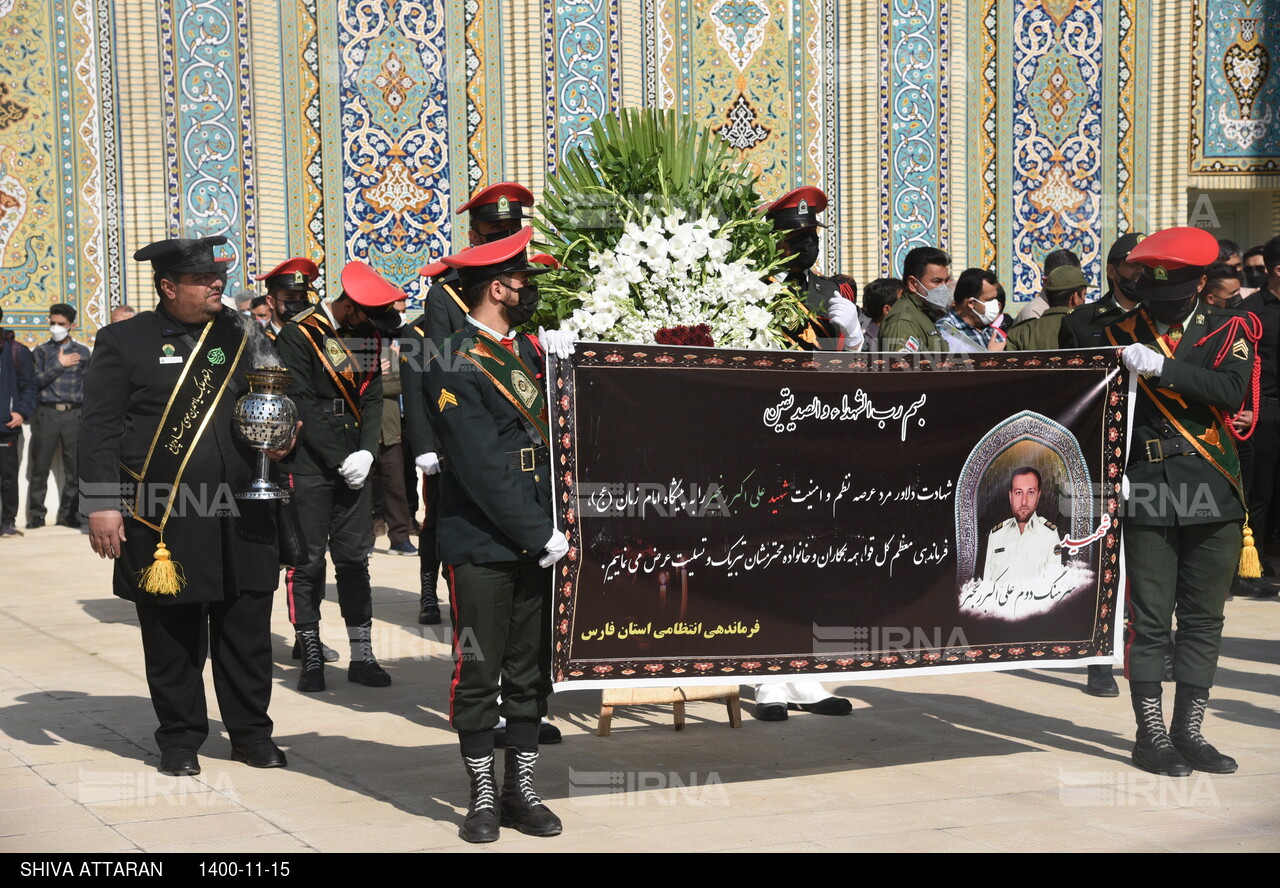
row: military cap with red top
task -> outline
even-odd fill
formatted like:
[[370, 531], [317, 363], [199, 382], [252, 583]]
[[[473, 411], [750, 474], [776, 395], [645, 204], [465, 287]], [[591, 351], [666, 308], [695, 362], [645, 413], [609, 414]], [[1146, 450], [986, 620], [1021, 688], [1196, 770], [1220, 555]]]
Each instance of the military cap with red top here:
[[560, 265], [559, 261], [549, 254], [542, 252], [538, 252], [529, 257], [529, 263], [546, 266], [552, 270], [559, 269]]
[[341, 271], [341, 280], [343, 293], [363, 308], [376, 309], [388, 308], [394, 303], [407, 298], [401, 290], [387, 281], [365, 262], [358, 260], [350, 261]]
[[817, 219], [817, 215], [828, 207], [828, 199], [824, 192], [814, 186], [805, 186], [793, 190], [777, 200], [757, 208], [757, 212], [762, 210], [777, 230], [801, 229], [818, 226], [825, 227]]
[[469, 212], [473, 221], [499, 222], [524, 219], [523, 208], [527, 206], [531, 207], [534, 202], [533, 194], [521, 184], [510, 182], [501, 182], [485, 188], [478, 192], [465, 204], [455, 212], [460, 215], [464, 212]]
[[530, 264], [525, 250], [533, 235], [533, 228], [526, 227], [506, 238], [470, 248], [442, 259], [445, 265], [458, 270], [463, 285], [505, 274], [521, 273], [538, 274], [553, 270], [545, 265]]
[[304, 257], [294, 257], [284, 261], [273, 269], [258, 276], [254, 280], [266, 281], [269, 290], [289, 290], [306, 291], [311, 289], [311, 284], [319, 275], [319, 268], [311, 259]]
[[1205, 230], [1193, 227], [1176, 227], [1157, 232], [1145, 238], [1128, 253], [1127, 262], [1144, 265], [1143, 273], [1136, 286], [1136, 294], [1140, 299], [1166, 301], [1185, 299], [1196, 294], [1201, 276], [1205, 273], [1206, 267], [1217, 260], [1218, 248], [1217, 240]]
[[420, 276], [434, 278], [448, 271], [448, 266], [442, 261], [435, 261], [423, 267], [419, 271]]
[[154, 242], [136, 251], [133, 257], [136, 261], [151, 261], [154, 273], [192, 274], [225, 273], [232, 257], [214, 257], [213, 248], [227, 243], [227, 236], [217, 235], [203, 238], [177, 238]]

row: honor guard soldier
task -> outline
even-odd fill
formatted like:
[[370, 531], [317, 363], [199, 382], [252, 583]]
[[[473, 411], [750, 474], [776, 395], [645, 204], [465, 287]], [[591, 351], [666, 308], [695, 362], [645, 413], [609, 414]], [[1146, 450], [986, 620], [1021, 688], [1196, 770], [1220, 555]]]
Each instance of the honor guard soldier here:
[[[804, 321], [800, 328], [786, 334], [798, 349], [860, 351], [863, 335], [855, 302], [843, 295], [836, 281], [811, 271], [819, 253], [819, 215], [828, 205], [828, 198], [819, 188], [807, 186], [793, 190], [777, 200], [759, 208], [781, 236], [779, 247], [783, 254], [792, 257], [786, 269], [785, 282], [795, 295]], [[764, 684], [756, 687], [756, 705], [752, 715], [763, 721], [787, 720], [789, 708], [829, 715], [845, 715], [853, 710], [849, 701], [831, 696], [818, 681]]]
[[[525, 250], [533, 231], [527, 228], [515, 235], [444, 259], [457, 272], [468, 313], [465, 327], [446, 339], [439, 355], [427, 365], [423, 396], [439, 442], [442, 469], [437, 537], [441, 559], [448, 565], [456, 663], [451, 689], [451, 724], [457, 731], [470, 786], [470, 806], [459, 835], [468, 842], [496, 841], [500, 823], [534, 836], [559, 835], [562, 824], [533, 791], [532, 778], [538, 754], [539, 721], [546, 713], [550, 692], [552, 565], [568, 552], [567, 538], [552, 525], [548, 436], [541, 350], [535, 339], [514, 332], [531, 317], [539, 302], [532, 276], [548, 268], [529, 265]], [[506, 721], [506, 767], [500, 795], [494, 775], [495, 728], [501, 715]], [[547, 343], [560, 358], [573, 354], [573, 335], [556, 333]]]
[[231, 424], [237, 398], [249, 390], [245, 374], [252, 369], [253, 338], [261, 336], [259, 327], [221, 304], [227, 265], [212, 252], [226, 237], [162, 240], [136, 252], [135, 260], [152, 262], [158, 307], [100, 329], [86, 381], [79, 449], [82, 508], [89, 516], [91, 546], [101, 557], [114, 560], [114, 593], [136, 604], [151, 698], [160, 724], [155, 736], [161, 753], [160, 771], [174, 776], [201, 773], [197, 753], [209, 732], [202, 674], [206, 655], [212, 653], [214, 686], [235, 759], [256, 767], [284, 767], [287, 758], [271, 740], [273, 725], [267, 711], [272, 689], [270, 619], [280, 560], [273, 503], [235, 500], [231, 494], [252, 480], [256, 452], [237, 438]]
[[815, 274], [812, 270], [819, 253], [819, 228], [824, 227], [817, 217], [828, 205], [828, 197], [817, 187], [805, 186], [792, 191], [775, 201], [758, 208], [780, 234], [779, 248], [783, 255], [791, 257], [786, 268], [785, 282], [796, 297], [802, 321], [801, 327], [786, 334], [795, 347], [808, 350], [859, 351], [862, 345], [863, 333], [854, 301], [844, 296], [835, 280]]
[[265, 330], [267, 337], [274, 342], [285, 324], [296, 315], [313, 306], [316, 301], [313, 285], [319, 274], [319, 269], [313, 261], [305, 257], [292, 257], [254, 280], [265, 281], [267, 306], [271, 311], [271, 319]]
[[308, 425], [292, 457], [283, 463], [309, 551], [308, 563], [286, 570], [290, 622], [294, 625], [302, 664], [297, 686], [299, 691], [314, 692], [325, 690], [324, 654], [319, 635], [320, 603], [324, 596], [326, 549], [333, 558], [341, 614], [347, 627], [351, 656], [347, 680], [371, 687], [388, 686], [392, 679], [374, 658], [371, 639], [372, 608], [368, 556], [374, 542], [368, 478], [380, 437], [383, 399], [379, 354], [383, 335], [400, 327], [399, 314], [390, 306], [405, 295], [361, 261], [352, 261], [341, 272], [342, 293], [298, 314], [285, 326], [276, 341], [277, 352], [294, 379], [290, 391]]
[[1144, 266], [1128, 259], [1129, 254], [1146, 236], [1141, 233], [1128, 233], [1118, 238], [1108, 251], [1105, 269], [1108, 285], [1108, 292], [1097, 301], [1081, 306], [1069, 314], [1059, 329], [1058, 348], [1088, 348], [1106, 345], [1105, 328], [1137, 306], [1136, 285]]
[[[1203, 285], [1205, 267], [1217, 260], [1218, 245], [1212, 236], [1199, 228], [1174, 228], [1155, 233], [1135, 246], [1127, 259], [1144, 267], [1135, 291], [1141, 306], [1105, 329], [1110, 345], [1120, 346], [1123, 365], [1138, 376], [1125, 480], [1128, 488], [1123, 535], [1130, 593], [1130, 616], [1126, 668], [1137, 725], [1133, 764], [1156, 775], [1187, 776], [1193, 770], [1233, 773], [1238, 764], [1205, 741], [1201, 729], [1219, 655], [1226, 595], [1239, 564], [1242, 573], [1256, 575], [1256, 558], [1247, 524], [1236, 448], [1228, 413], [1239, 410], [1253, 379], [1257, 324], [1247, 313], [1210, 307], [1196, 298]], [[1166, 650], [1172, 645], [1176, 691], [1171, 722], [1167, 731], [1161, 706]]]
[[[406, 327], [402, 346], [405, 357], [401, 370], [407, 434], [415, 459], [415, 465], [424, 473], [423, 496], [425, 511], [418, 544], [420, 563], [420, 598], [419, 623], [426, 625], [440, 624], [441, 617], [436, 588], [440, 565], [435, 537], [438, 505], [438, 446], [424, 410], [421, 394], [423, 368], [448, 336], [465, 325], [467, 312], [457, 269], [438, 261], [421, 269], [420, 274], [433, 280], [423, 304], [425, 313]], [[518, 183], [502, 182], [482, 189], [457, 210], [457, 214], [469, 213], [468, 241], [473, 246], [500, 240], [520, 230], [525, 208], [534, 205], [531, 191]]]

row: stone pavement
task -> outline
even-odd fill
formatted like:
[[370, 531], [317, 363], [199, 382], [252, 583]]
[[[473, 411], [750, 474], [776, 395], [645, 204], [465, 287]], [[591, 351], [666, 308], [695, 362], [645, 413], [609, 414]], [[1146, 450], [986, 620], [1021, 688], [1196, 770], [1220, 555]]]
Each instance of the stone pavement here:
[[[554, 696], [551, 711], [566, 740], [542, 751], [539, 789], [566, 827], [558, 839], [535, 839], [508, 830], [486, 851], [1277, 851], [1280, 841], [1280, 603], [1239, 599], [1228, 604], [1226, 639], [1205, 734], [1241, 763], [1237, 775], [1158, 779], [1128, 764], [1134, 727], [1127, 697], [1097, 700], [1082, 693], [1083, 669], [929, 676], [827, 685], [856, 706], [848, 718], [796, 713], [784, 724], [751, 720], [733, 731], [718, 703], [689, 704], [686, 731], [672, 731], [670, 706], [618, 709], [610, 738], [594, 737], [600, 692], [578, 691]], [[326, 693], [298, 694], [283, 594], [277, 596], [274, 619], [276, 740], [288, 751], [290, 768], [260, 771], [232, 762], [217, 714], [195, 779], [159, 775], [134, 609], [109, 593], [110, 564], [91, 555], [86, 537], [66, 528], [49, 527], [0, 541], [0, 832], [0, 852], [186, 851], [291, 854], [316, 851], [476, 851], [456, 838], [468, 790], [447, 718], [448, 636], [443, 628], [416, 625], [416, 559], [385, 555], [385, 538], [373, 560], [376, 653], [395, 681], [388, 689], [369, 689], [345, 681], [346, 647], [332, 589], [321, 634], [344, 658], [329, 668]]]

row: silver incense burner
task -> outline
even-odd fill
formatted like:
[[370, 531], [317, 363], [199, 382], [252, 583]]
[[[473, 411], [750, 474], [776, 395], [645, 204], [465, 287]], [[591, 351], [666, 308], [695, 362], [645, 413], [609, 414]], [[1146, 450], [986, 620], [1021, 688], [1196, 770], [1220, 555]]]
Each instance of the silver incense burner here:
[[251, 390], [237, 400], [233, 414], [233, 426], [243, 440], [258, 451], [256, 476], [247, 488], [234, 493], [235, 498], [247, 500], [288, 500], [290, 493], [268, 480], [269, 461], [265, 451], [280, 449], [286, 446], [294, 435], [298, 418], [297, 406], [283, 393], [293, 379], [285, 370], [278, 368], [260, 368], [245, 374]]

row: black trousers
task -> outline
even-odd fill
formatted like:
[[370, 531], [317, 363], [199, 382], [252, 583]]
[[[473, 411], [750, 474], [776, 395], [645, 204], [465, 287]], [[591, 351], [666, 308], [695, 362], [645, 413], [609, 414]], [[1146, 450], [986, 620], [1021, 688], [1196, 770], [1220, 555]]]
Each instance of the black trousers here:
[[1257, 425], [1253, 433], [1247, 441], [1238, 443], [1243, 481], [1247, 494], [1250, 526], [1265, 566], [1265, 549], [1269, 534], [1269, 528], [1274, 519], [1270, 509], [1276, 478], [1276, 464], [1280, 457], [1280, 402], [1270, 398], [1265, 398], [1261, 401]]
[[440, 475], [423, 475], [422, 498], [425, 508], [425, 512], [421, 527], [418, 546], [420, 562], [420, 607], [437, 603], [436, 587], [441, 566], [437, 548], [436, 535], [440, 489]]
[[203, 680], [204, 661], [212, 653], [214, 685], [222, 718], [233, 745], [243, 745], [271, 737], [273, 724], [267, 713], [272, 688], [271, 679], [272, 661], [270, 627], [273, 592], [243, 592], [235, 599], [223, 602], [167, 605], [136, 604], [143, 643], [147, 681], [159, 726], [154, 736], [161, 751], [182, 747], [198, 749], [210, 734]]
[[404, 481], [403, 450], [399, 443], [380, 445], [374, 469], [381, 487], [383, 503], [382, 514], [387, 523], [389, 542], [394, 545], [408, 541], [411, 532], [410, 515]]
[[453, 615], [455, 668], [451, 689], [450, 725], [464, 735], [495, 728], [499, 717], [535, 722], [546, 715], [551, 688], [551, 606], [553, 572], [534, 563], [505, 562], [484, 564], [463, 564], [449, 567], [451, 607]]
[[23, 443], [22, 431], [20, 426], [14, 434], [9, 430], [0, 430], [0, 524], [15, 523], [18, 509], [18, 492], [19, 472]]
[[31, 443], [29, 457], [27, 518], [28, 522], [45, 520], [47, 513], [45, 502], [49, 476], [57, 449], [61, 446], [63, 476], [56, 518], [58, 522], [77, 515], [77, 442], [80, 424], [81, 408], [59, 411], [50, 406], [38, 406], [31, 423]]
[[309, 560], [304, 566], [287, 569], [285, 579], [290, 621], [296, 626], [310, 626], [320, 621], [320, 603], [325, 597], [326, 551], [331, 555], [334, 563], [340, 610], [346, 626], [354, 626], [368, 622], [372, 616], [371, 593], [368, 565], [368, 553], [373, 544], [369, 482], [359, 490], [351, 490], [339, 476], [291, 474], [288, 480], [301, 519], [309, 553]]

